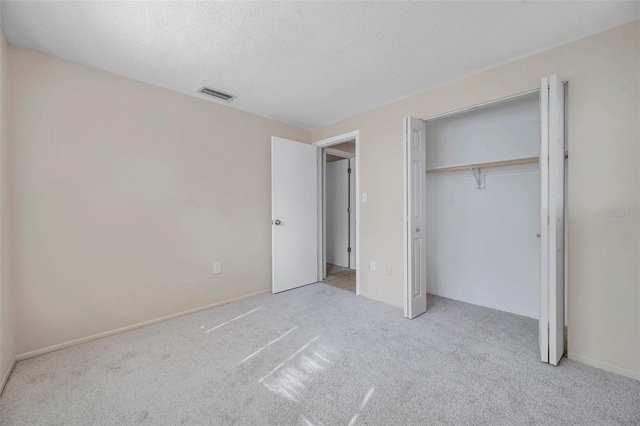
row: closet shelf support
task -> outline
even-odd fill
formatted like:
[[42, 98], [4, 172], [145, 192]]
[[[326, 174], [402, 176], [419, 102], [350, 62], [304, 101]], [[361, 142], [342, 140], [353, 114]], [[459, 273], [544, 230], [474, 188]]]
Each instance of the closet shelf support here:
[[[473, 172], [477, 185], [477, 189], [485, 189], [486, 175], [482, 174], [481, 169], [524, 164], [535, 163], [539, 163], [539, 157], [528, 157], [522, 158], [482, 163], [461, 165], [428, 169], [427, 168], [426, 173], [437, 173], [470, 170]], [[568, 154], [566, 151], [564, 158], [568, 160]]]
[[474, 175], [476, 181], [477, 187], [476, 189], [485, 189], [485, 187], [486, 175], [483, 175], [480, 168], [473, 168], [471, 169]]

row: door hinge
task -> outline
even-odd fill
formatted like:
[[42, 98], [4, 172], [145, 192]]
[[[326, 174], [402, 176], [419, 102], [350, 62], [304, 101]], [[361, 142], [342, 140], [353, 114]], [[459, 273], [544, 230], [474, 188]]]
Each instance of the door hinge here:
[[352, 170], [351, 168], [348, 168], [348, 174], [351, 174]]
[[348, 253], [351, 253], [351, 247], [348, 247], [348, 251], [347, 249]]

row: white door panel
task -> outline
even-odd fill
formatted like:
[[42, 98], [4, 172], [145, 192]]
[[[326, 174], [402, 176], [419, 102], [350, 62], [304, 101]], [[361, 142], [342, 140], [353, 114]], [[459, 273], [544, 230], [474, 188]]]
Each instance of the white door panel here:
[[540, 280], [539, 313], [539, 346], [541, 359], [544, 363], [549, 361], [548, 305], [549, 249], [548, 243], [549, 239], [548, 219], [549, 211], [549, 196], [548, 192], [549, 188], [549, 121], [549, 103], [548, 78], [542, 78], [540, 94], [540, 134], [541, 138], [539, 163], [540, 167], [540, 177], [541, 181], [540, 188], [540, 270], [539, 278]]
[[276, 293], [316, 282], [318, 277], [318, 147], [272, 136], [272, 292]]
[[541, 361], [557, 365], [564, 353], [564, 294], [565, 290], [564, 255], [564, 210], [565, 164], [564, 159], [565, 145], [564, 136], [565, 132], [564, 121], [564, 86], [556, 76], [541, 79], [541, 143], [540, 158], [541, 184], [540, 293], [540, 313], [539, 328]]
[[326, 229], [325, 233], [326, 249], [326, 262], [332, 264], [344, 267], [349, 267], [349, 255], [348, 251], [349, 237], [349, 219], [348, 215], [349, 179], [348, 172], [349, 160], [347, 159], [326, 163], [325, 170], [325, 213]]
[[406, 169], [405, 176], [406, 218], [405, 224], [406, 254], [405, 258], [408, 263], [405, 268], [406, 272], [405, 283], [405, 316], [413, 319], [427, 310], [426, 285], [426, 255], [425, 251], [426, 235], [426, 126], [424, 122], [408, 116], [405, 120], [405, 165]]
[[564, 145], [564, 86], [557, 76], [551, 76], [549, 80], [549, 218], [549, 341], [549, 362], [556, 366], [564, 353], [564, 179]]
[[350, 213], [349, 217], [350, 221], [349, 229], [350, 235], [350, 246], [351, 248], [349, 266], [350, 264], [350, 269], [356, 269], [356, 208], [357, 208], [355, 176], [356, 176], [356, 159], [350, 159], [349, 161], [351, 172], [349, 181], [350, 189], [349, 193], [350, 207]]

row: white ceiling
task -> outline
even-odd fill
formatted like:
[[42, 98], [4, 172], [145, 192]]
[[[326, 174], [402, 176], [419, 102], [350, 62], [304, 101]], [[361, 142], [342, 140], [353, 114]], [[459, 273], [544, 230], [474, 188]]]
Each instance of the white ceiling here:
[[10, 43], [198, 97], [197, 90], [205, 85], [238, 95], [230, 106], [309, 129], [314, 129], [462, 77], [635, 20], [640, 18], [640, 2], [421, 2], [118, 2], [2, 1], [2, 26]]

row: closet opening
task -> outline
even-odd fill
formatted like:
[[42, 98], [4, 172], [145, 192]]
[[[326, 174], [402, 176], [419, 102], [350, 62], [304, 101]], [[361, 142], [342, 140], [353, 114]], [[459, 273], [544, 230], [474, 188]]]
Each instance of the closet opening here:
[[539, 280], [540, 258], [538, 235], [540, 231], [540, 168], [538, 163], [540, 132], [539, 95], [535, 93], [520, 98], [454, 115], [426, 121], [426, 245], [425, 249], [427, 286], [431, 294], [538, 319], [539, 315]]
[[405, 118], [405, 260], [405, 318], [416, 318], [438, 302], [438, 296], [528, 317], [538, 320], [541, 361], [557, 364], [565, 351], [566, 299], [566, 172], [568, 156], [565, 133], [565, 87], [556, 76], [542, 79], [541, 89], [467, 109], [422, 120], [409, 117]]

